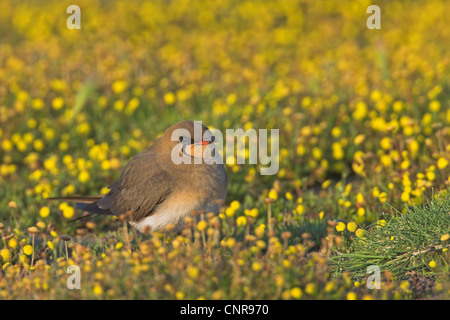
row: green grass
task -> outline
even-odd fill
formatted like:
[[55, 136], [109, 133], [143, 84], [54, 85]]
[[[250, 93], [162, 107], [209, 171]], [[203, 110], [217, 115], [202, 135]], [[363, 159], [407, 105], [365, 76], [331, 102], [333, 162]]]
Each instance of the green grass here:
[[381, 215], [385, 219], [385, 223], [378, 222], [367, 228], [362, 238], [351, 236], [343, 249], [337, 250], [330, 260], [330, 264], [337, 276], [345, 272], [351, 273], [356, 278], [367, 277], [367, 268], [371, 265], [377, 265], [382, 272], [387, 271], [399, 279], [408, 279], [412, 271], [421, 274], [434, 275], [430, 262], [442, 262], [446, 267], [439, 272], [444, 274], [449, 272], [449, 252], [450, 242], [441, 240], [442, 237], [450, 233], [450, 195], [449, 191], [444, 191], [424, 204], [407, 209], [406, 214], [392, 208], [392, 212]]

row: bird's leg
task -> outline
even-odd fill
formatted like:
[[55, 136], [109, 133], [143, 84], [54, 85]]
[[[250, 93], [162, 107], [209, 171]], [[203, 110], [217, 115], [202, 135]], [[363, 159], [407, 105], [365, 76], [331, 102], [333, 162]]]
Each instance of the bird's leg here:
[[128, 233], [128, 224], [127, 220], [123, 220], [123, 236], [125, 237], [127, 245], [128, 250], [131, 251], [130, 240], [129, 242]]
[[128, 235], [128, 221], [131, 215], [132, 215], [132, 211], [127, 211], [126, 213], [119, 216], [119, 217], [123, 222], [123, 235], [125, 238], [129, 252], [131, 252], [131, 247]]
[[133, 236], [136, 241], [139, 247], [141, 243], [135, 228], [133, 227], [131, 228], [133, 235]]

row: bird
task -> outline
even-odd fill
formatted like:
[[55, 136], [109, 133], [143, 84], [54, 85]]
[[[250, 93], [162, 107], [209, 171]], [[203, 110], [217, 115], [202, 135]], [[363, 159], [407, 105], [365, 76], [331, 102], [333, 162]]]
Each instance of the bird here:
[[120, 175], [119, 179], [109, 186], [109, 192], [104, 195], [71, 197], [55, 197], [47, 199], [76, 202], [76, 207], [93, 214], [121, 216], [125, 215], [129, 223], [142, 233], [157, 231], [163, 231], [169, 228], [180, 231], [183, 227], [185, 217], [200, 212], [212, 212], [217, 213], [224, 203], [227, 194], [228, 178], [221, 156], [215, 149], [215, 138], [211, 131], [199, 121], [186, 120], [177, 123], [169, 127], [160, 138], [155, 141], [150, 147], [133, 157], [124, 168]]

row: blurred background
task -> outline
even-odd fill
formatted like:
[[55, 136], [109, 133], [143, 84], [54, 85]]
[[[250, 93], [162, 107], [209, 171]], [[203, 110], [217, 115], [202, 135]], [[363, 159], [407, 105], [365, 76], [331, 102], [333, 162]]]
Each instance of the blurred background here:
[[[266, 224], [267, 198], [272, 199], [272, 211], [276, 221], [292, 221], [294, 244], [306, 228], [318, 245], [325, 231], [325, 219], [351, 221], [349, 232], [378, 220], [381, 212], [420, 204], [450, 184], [450, 108], [449, 1], [376, 1], [381, 9], [381, 30], [369, 30], [366, 26], [370, 1], [199, 1], [195, 0], [159, 1], [19, 1], [1, 0], [0, 5], [0, 221], [16, 229], [15, 239], [22, 239], [19, 231], [37, 223], [47, 231], [67, 231], [67, 221], [81, 214], [67, 204], [48, 203], [43, 199], [50, 196], [89, 195], [105, 193], [131, 158], [151, 145], [170, 125], [185, 119], [198, 120], [216, 129], [280, 129], [279, 172], [274, 176], [260, 176], [259, 165], [226, 165], [230, 181], [227, 200], [221, 218], [242, 229], [251, 220]], [[81, 30], [68, 30], [66, 8], [74, 3], [81, 8]], [[82, 227], [77, 234], [82, 236], [94, 230], [101, 235], [110, 219]], [[302, 292], [294, 288], [285, 297], [300, 297]], [[253, 269], [256, 275], [261, 266], [255, 265]]]
[[262, 177], [254, 166], [230, 166], [230, 199], [243, 200], [244, 191], [254, 195], [270, 191], [277, 180], [288, 191], [299, 193], [306, 188], [319, 185], [329, 179], [356, 178], [363, 192], [377, 186], [391, 202], [420, 200], [423, 188], [441, 188], [448, 183], [449, 99], [449, 57], [447, 53], [450, 36], [445, 17], [449, 4], [444, 1], [379, 1], [382, 8], [382, 30], [369, 30], [366, 26], [368, 1], [141, 1], [131, 4], [126, 1], [76, 1], [81, 10], [81, 30], [69, 30], [66, 26], [68, 1], [3, 1], [0, 5], [0, 115], [1, 207], [11, 200], [35, 199], [40, 196], [97, 193], [117, 178], [123, 165], [134, 155], [147, 147], [171, 124], [184, 119], [202, 120], [206, 125], [223, 130], [227, 128], [280, 128], [280, 169], [277, 176]]

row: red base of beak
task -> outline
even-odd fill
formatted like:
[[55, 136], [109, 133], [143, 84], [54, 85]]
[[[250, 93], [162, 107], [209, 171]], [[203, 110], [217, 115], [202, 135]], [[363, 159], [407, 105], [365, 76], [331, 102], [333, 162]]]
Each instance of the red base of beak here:
[[204, 140], [198, 143], [199, 144], [204, 145], [208, 145], [212, 143], [212, 141]]

